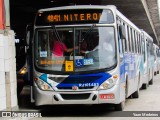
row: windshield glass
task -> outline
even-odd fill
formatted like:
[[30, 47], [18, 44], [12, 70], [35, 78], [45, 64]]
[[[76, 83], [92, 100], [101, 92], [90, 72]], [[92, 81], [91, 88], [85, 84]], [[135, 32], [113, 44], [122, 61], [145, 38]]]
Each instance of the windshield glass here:
[[116, 63], [116, 54], [114, 28], [112, 27], [95, 27], [91, 26], [91, 27], [74, 27], [55, 28], [55, 27], [48, 29], [39, 29], [36, 31], [35, 42], [35, 61], [36, 65], [39, 69], [46, 70], [64, 72], [77, 72], [94, 70], [98, 70], [113, 67]]

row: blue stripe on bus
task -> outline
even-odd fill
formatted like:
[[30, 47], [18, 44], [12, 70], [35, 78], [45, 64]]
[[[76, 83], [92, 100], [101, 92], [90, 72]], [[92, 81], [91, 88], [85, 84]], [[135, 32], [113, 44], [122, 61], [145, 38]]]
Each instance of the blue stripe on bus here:
[[51, 87], [53, 86], [49, 83], [48, 82], [47, 78], [48, 80], [47, 74], [42, 74], [39, 78], [51, 86]]
[[123, 60], [120, 66], [120, 77], [121, 83], [125, 82], [125, 65], [126, 65], [124, 61], [125, 60]]
[[42, 74], [39, 78], [44, 81], [47, 82], [47, 74]]
[[101, 85], [104, 81], [111, 77], [112, 76], [108, 73], [96, 73], [98, 74], [93, 74], [77, 75], [71, 75], [64, 80], [64, 81], [57, 85], [57, 87], [71, 87], [76, 86], [81, 87], [82, 84], [83, 87], [87, 87], [96, 86], [94, 85], [98, 86]]

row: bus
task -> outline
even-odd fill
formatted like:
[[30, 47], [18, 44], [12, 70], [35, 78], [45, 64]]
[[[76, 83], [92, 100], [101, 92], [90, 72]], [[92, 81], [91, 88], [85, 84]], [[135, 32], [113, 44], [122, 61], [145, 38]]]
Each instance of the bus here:
[[148, 84], [153, 84], [154, 68], [154, 58], [153, 43], [153, 38], [144, 31], [142, 29], [143, 39], [142, 43], [143, 49], [143, 60], [144, 64], [143, 68], [144, 66], [143, 77], [142, 75], [143, 79], [143, 82], [142, 89], [148, 89], [146, 88], [150, 85]]
[[155, 44], [153, 45], [154, 55], [154, 75], [160, 74], [159, 73], [159, 64], [160, 66], [159, 61], [159, 48], [157, 44]]
[[76, 6], [67, 6], [43, 9], [39, 10], [36, 16], [33, 28], [27, 31], [27, 42], [29, 50], [29, 68], [28, 72], [31, 83], [31, 101], [35, 103], [36, 106], [44, 105], [73, 104], [112, 104], [115, 106], [115, 110], [123, 110], [125, 104], [126, 98], [130, 97], [135, 98], [139, 98], [139, 90], [145, 83], [143, 79], [148, 72], [144, 75], [145, 65], [149, 63], [145, 63], [147, 51], [146, 50], [146, 42], [144, 37], [149, 35], [141, 30], [128, 19], [123, 14], [119, 12], [115, 6], [111, 5], [104, 6], [100, 5], [78, 5]]

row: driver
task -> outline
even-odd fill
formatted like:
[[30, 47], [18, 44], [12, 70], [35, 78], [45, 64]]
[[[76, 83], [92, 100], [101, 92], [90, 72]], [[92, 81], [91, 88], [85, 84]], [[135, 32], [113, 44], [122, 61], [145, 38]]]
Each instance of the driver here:
[[[63, 32], [62, 36], [61, 37], [61, 41], [56, 39], [52, 40], [54, 41], [52, 55], [55, 57], [63, 57], [64, 56], [64, 52], [68, 52], [66, 53], [71, 52], [74, 50], [73, 48], [67, 48], [65, 44], [64, 43], [65, 39], [66, 41], [66, 36], [67, 34]], [[76, 46], [75, 49], [77, 49], [78, 49], [78, 46]]]

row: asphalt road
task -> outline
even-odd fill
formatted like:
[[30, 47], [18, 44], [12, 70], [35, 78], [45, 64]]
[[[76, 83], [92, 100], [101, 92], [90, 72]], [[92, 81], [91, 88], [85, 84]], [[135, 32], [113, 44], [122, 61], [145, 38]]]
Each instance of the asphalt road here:
[[[45, 117], [47, 117], [47, 119], [66, 120], [83, 120], [81, 119], [88, 120], [94, 120], [92, 119], [101, 120], [107, 119], [112, 120], [149, 120], [153, 119], [154, 120], [160, 120], [160, 78], [160, 74], [154, 77], [154, 80], [153, 85], [149, 85], [149, 87], [145, 90], [140, 90], [140, 96], [138, 99], [134, 99], [128, 98], [126, 101], [126, 105], [124, 111], [120, 112], [114, 111], [114, 110], [113, 106], [108, 105], [61, 105], [49, 106], [35, 107], [33, 103], [32, 105], [30, 102], [29, 95], [29, 88], [28, 86], [24, 87], [24, 88], [20, 95], [18, 99], [19, 106], [19, 110], [22, 111], [26, 110], [29, 111], [36, 111], [41, 113], [43, 117], [42, 118], [29, 118], [32, 119], [46, 119]], [[142, 117], [142, 112], [143, 113], [148, 115]], [[141, 115], [136, 117], [135, 115]], [[156, 117], [157, 114], [159, 117]]]

